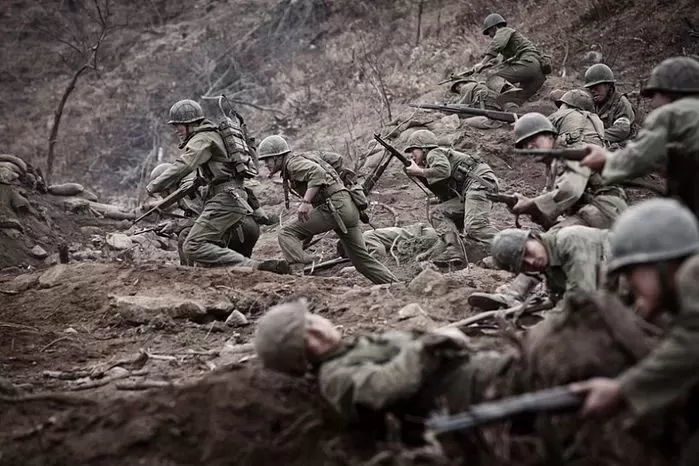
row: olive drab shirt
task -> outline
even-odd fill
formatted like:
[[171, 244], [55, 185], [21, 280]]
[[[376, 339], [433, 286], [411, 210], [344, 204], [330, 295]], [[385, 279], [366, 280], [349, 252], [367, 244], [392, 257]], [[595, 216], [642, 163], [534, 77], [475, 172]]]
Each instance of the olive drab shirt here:
[[[489, 353], [470, 355], [464, 349], [439, 350], [427, 343], [430, 333], [390, 331], [385, 333], [360, 336], [324, 358], [320, 364], [318, 380], [322, 397], [347, 421], [358, 421], [363, 411], [377, 411], [388, 410], [403, 402], [412, 410], [424, 403], [425, 415], [434, 407], [440, 398], [445, 398], [450, 409], [456, 411], [463, 410], [471, 403], [482, 399], [485, 388], [495, 377], [506, 369], [512, 360], [510, 356]], [[454, 344], [446, 343], [450, 347], [463, 348], [463, 343], [456, 337]], [[445, 342], [453, 338], [440, 336]]]
[[595, 145], [604, 146], [604, 125], [598, 116], [593, 113], [572, 108], [561, 108], [548, 117], [551, 122], [558, 132], [557, 144], [563, 147], [570, 147], [584, 143], [597, 144]]
[[215, 180], [233, 179], [234, 171], [229, 164], [229, 158], [223, 140], [217, 131], [217, 127], [208, 120], [203, 120], [199, 125], [195, 127], [192, 134], [180, 146], [184, 151], [171, 166], [148, 185], [149, 192], [160, 192], [166, 189], [176, 187], [183, 178], [195, 171], [209, 183]]
[[624, 142], [634, 136], [635, 111], [627, 98], [615, 89], [605, 103], [600, 106], [596, 106], [596, 113], [602, 121], [604, 125], [604, 140], [610, 144], [616, 144]]
[[491, 186], [484, 186], [485, 189], [497, 190], [497, 179], [489, 165], [483, 162], [481, 158], [443, 147], [438, 147], [429, 151], [426, 156], [424, 165], [426, 170], [425, 177], [430, 190], [443, 201], [459, 196], [472, 184], [479, 182], [469, 175], [472, 174], [486, 181]]
[[343, 160], [340, 154], [322, 151], [312, 151], [301, 153], [293, 153], [287, 156], [282, 171], [282, 177], [288, 180], [291, 188], [300, 196], [304, 195], [307, 189], [320, 186], [319, 194], [313, 199], [313, 205], [318, 205], [333, 194], [346, 189], [338, 173], [342, 168]]
[[526, 62], [538, 61], [540, 55], [535, 45], [520, 33], [514, 29], [509, 27], [503, 27], [498, 29], [495, 35], [491, 41], [487, 50], [484, 55], [495, 58], [499, 53], [507, 60], [511, 59], [510, 64]]
[[602, 176], [606, 181], [611, 183], [644, 175], [658, 169], [665, 169], [668, 161], [667, 144], [672, 143], [681, 143], [687, 152], [699, 156], [699, 131], [697, 131], [697, 122], [699, 122], [699, 96], [687, 96], [657, 109], [649, 114], [637, 137], [624, 148], [612, 154], [608, 159], [602, 172]]
[[676, 315], [667, 334], [658, 346], [644, 359], [621, 375], [620, 380], [623, 392], [634, 414], [640, 416], [663, 407], [680, 398], [699, 383], [699, 285], [699, 255], [695, 255], [684, 262], [677, 275], [676, 282], [679, 299], [679, 309], [675, 309]]
[[467, 105], [472, 107], [496, 110], [502, 110], [501, 106], [496, 102], [499, 94], [488, 87], [485, 83], [475, 82], [468, 82], [460, 85], [459, 92], [460, 97], [457, 99], [457, 103]]
[[577, 290], [588, 291], [593, 291], [599, 288], [602, 278], [602, 272], [601, 268], [609, 254], [609, 231], [577, 225], [568, 227], [555, 231], [542, 233], [540, 238], [548, 254], [549, 263], [544, 273], [547, 279], [547, 286], [552, 293], [560, 297], [569, 292]]

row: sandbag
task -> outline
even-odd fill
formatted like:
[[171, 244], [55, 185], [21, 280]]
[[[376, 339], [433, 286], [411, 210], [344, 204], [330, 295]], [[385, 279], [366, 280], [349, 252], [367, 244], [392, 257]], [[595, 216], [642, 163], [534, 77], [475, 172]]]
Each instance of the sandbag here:
[[50, 194], [62, 196], [74, 196], [79, 194], [83, 192], [84, 188], [81, 184], [75, 183], [65, 183], [61, 184], [56, 184], [49, 186], [48, 190]]
[[14, 164], [18, 168], [22, 174], [26, 173], [28, 168], [26, 162], [20, 158], [10, 154], [0, 154], [0, 162], [6, 162]]
[[78, 196], [89, 201], [95, 202], [99, 201], [97, 195], [90, 191], [86, 189], [82, 192], [78, 194]]

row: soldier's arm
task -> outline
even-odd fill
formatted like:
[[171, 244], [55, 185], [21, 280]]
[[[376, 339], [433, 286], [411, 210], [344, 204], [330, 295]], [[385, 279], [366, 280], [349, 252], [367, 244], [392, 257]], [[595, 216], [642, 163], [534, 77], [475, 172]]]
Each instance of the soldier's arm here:
[[625, 148], [610, 155], [605, 163], [602, 175], [607, 183], [611, 183], [644, 175], [664, 166], [667, 159], [667, 151], [666, 147], [668, 134], [667, 129], [670, 122], [670, 112], [663, 107], [656, 110], [649, 115], [643, 128], [639, 133], [638, 137], [629, 143]]
[[579, 162], [569, 161], [565, 161], [565, 169], [564, 173], [557, 177], [554, 188], [550, 191], [537, 197], [532, 200], [540, 212], [551, 222], [555, 222], [555, 219], [577, 203], [583, 194], [587, 185], [591, 172], [588, 168], [580, 167]]
[[445, 155], [441, 149], [434, 149], [427, 154], [426, 167], [423, 174], [430, 184], [439, 181], [447, 179], [451, 176], [451, 166], [446, 154]]
[[404, 400], [413, 395], [419, 390], [428, 365], [421, 340], [414, 340], [403, 345], [399, 353], [389, 361], [383, 364], [368, 362], [350, 365], [338, 366], [330, 364], [321, 367], [319, 382], [322, 395], [343, 417], [349, 420], [356, 420], [358, 413], [364, 409], [375, 411], [381, 410], [400, 400]]
[[624, 141], [630, 137], [632, 129], [632, 124], [635, 118], [635, 114], [631, 105], [626, 99], [620, 99], [614, 116], [615, 120], [611, 126], [605, 129], [604, 136], [605, 140], [611, 143], [615, 143]]
[[185, 177], [211, 158], [211, 142], [208, 138], [195, 136], [187, 144], [182, 155], [166, 170], [157, 178], [148, 185], [147, 190], [153, 193], [160, 192], [177, 184]]
[[483, 64], [487, 63], [493, 60], [504, 50], [508, 43], [514, 30], [510, 28], [499, 28], [489, 45], [484, 55]]
[[699, 382], [699, 286], [699, 257], [695, 257], [683, 266], [678, 275], [677, 286], [680, 296], [681, 311], [668, 334], [660, 345], [648, 356], [621, 376], [622, 391], [635, 414], [641, 415], [667, 405], [685, 394]]

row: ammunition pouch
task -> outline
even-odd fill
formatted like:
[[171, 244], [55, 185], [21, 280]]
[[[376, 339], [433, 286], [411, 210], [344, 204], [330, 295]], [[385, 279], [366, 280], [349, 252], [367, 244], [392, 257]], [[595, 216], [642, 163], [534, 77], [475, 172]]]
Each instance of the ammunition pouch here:
[[238, 177], [245, 178], [254, 178], [258, 173], [252, 154], [252, 150], [247, 141], [240, 125], [230, 118], [226, 117], [220, 123], [218, 127], [218, 131], [223, 140], [227, 152], [230, 160], [227, 164]]

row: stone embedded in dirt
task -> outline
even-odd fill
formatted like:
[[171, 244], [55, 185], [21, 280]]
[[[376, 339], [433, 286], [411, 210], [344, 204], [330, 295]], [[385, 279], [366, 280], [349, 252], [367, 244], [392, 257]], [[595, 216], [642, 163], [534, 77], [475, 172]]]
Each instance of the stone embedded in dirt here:
[[397, 315], [400, 320], [403, 320], [427, 314], [425, 312], [418, 303], [410, 303], [402, 308], [398, 311]]
[[88, 190], [84, 190], [83, 192], [79, 193], [79, 197], [83, 198], [89, 201], [95, 202], [99, 201], [97, 195], [92, 192]]
[[30, 254], [35, 257], [39, 259], [42, 259], [48, 257], [48, 252], [43, 248], [39, 245], [35, 245], [30, 251]]
[[47, 270], [40, 276], [38, 280], [40, 288], [50, 288], [58, 285], [61, 283], [64, 273], [67, 269], [67, 264], [58, 264], [53, 266]]
[[441, 296], [446, 294], [449, 290], [449, 284], [447, 279], [440, 273], [430, 268], [424, 270], [413, 279], [408, 286], [409, 290], [417, 294], [421, 294], [435, 296]]
[[15, 277], [9, 284], [9, 289], [13, 291], [19, 292], [24, 291], [33, 287], [38, 283], [39, 279], [35, 274], [22, 274]]
[[106, 243], [112, 248], [116, 250], [125, 250], [130, 248], [133, 246], [133, 242], [130, 237], [124, 234], [120, 233], [111, 233], [106, 236]]
[[249, 323], [247, 317], [238, 310], [234, 310], [227, 318], [225, 322], [228, 326], [235, 327], [248, 325]]
[[147, 296], [138, 295], [134, 296], [111, 296], [112, 301], [111, 304], [118, 315], [125, 320], [132, 323], [139, 324], [147, 323], [152, 321], [159, 315], [163, 315], [176, 319], [200, 320], [208, 314], [206, 308], [202, 303], [189, 299], [172, 296]]
[[64, 333], [69, 334], [76, 334], [78, 333], [77, 330], [71, 327], [69, 327], [64, 330]]
[[461, 123], [458, 115], [457, 114], [445, 116], [439, 122], [443, 125], [444, 129], [451, 130], [455, 130], [459, 128]]
[[50, 194], [61, 196], [72, 196], [77, 195], [83, 192], [84, 188], [81, 184], [75, 183], [65, 183], [61, 184], [57, 184], [49, 186], [48, 190]]

